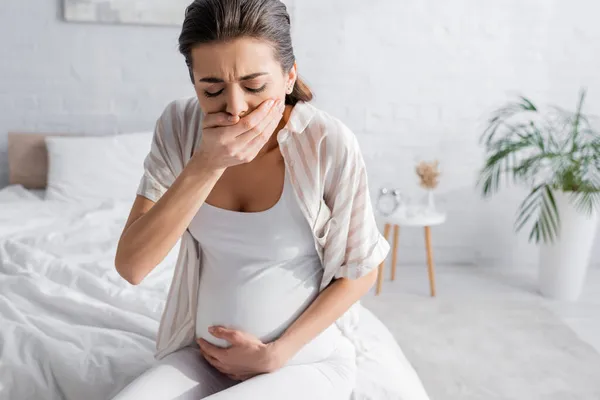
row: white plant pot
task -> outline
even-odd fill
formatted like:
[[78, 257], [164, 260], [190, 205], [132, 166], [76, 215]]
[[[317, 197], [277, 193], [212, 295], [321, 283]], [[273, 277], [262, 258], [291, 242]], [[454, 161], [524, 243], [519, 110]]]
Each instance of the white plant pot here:
[[542, 244], [540, 248], [539, 269], [539, 279], [540, 291], [544, 296], [554, 299], [566, 301], [574, 301], [578, 299], [582, 290], [590, 260], [590, 256], [598, 224], [598, 213], [590, 216], [580, 212], [570, 203], [568, 194], [561, 192], [554, 192], [555, 199], [561, 223], [559, 236], [552, 245]]

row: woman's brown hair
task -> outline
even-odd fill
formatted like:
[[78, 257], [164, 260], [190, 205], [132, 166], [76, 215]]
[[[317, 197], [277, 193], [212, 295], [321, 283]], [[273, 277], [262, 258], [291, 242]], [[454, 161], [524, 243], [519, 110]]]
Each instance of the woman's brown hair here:
[[[196, 0], [186, 8], [185, 18], [179, 40], [179, 51], [184, 55], [193, 83], [192, 61], [191, 52], [193, 47], [199, 44], [230, 40], [243, 37], [250, 37], [268, 41], [273, 46], [276, 58], [280, 63], [284, 72], [289, 72], [295, 61], [290, 30], [290, 18], [285, 5], [280, 0]], [[313, 99], [313, 94], [307, 85], [298, 77], [291, 94], [286, 95], [286, 104], [294, 105], [299, 101], [307, 102]]]

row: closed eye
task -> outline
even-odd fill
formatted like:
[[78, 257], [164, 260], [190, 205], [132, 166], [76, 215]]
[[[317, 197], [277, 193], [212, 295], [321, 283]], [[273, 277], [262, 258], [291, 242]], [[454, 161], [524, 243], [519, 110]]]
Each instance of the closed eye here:
[[[264, 84], [264, 85], [258, 88], [256, 88], [244, 87], [244, 89], [251, 93], [257, 94], [262, 92], [266, 89], [267, 85], [268, 84]], [[211, 98], [216, 97], [223, 93], [224, 89], [222, 89], [216, 92], [210, 92], [205, 90], [204, 93], [205, 96]]]
[[259, 88], [253, 88], [245, 87], [246, 90], [252, 93], [259, 93], [265, 90], [267, 84], [265, 84]]
[[205, 90], [204, 92], [205, 96], [211, 98], [211, 97], [215, 97], [221, 94], [224, 90], [225, 89], [222, 89], [216, 92], [210, 92]]

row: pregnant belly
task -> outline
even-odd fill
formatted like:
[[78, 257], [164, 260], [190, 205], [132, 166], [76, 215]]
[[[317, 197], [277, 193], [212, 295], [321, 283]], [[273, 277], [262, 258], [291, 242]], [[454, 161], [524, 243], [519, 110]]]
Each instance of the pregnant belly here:
[[[249, 333], [257, 337], [264, 343], [268, 343], [278, 338], [310, 305], [318, 295], [321, 273], [315, 274], [309, 272], [300, 280], [298, 274], [271, 274], [267, 271], [255, 279], [238, 279], [241, 277], [229, 275], [225, 277], [217, 271], [208, 268], [203, 270], [199, 288], [196, 321], [196, 335], [219, 347], [229, 347], [231, 343], [213, 336], [207, 331], [209, 327], [217, 325]], [[325, 358], [335, 350], [341, 333], [335, 324], [333, 324], [298, 352], [288, 364], [300, 364], [319, 361]]]
[[213, 336], [207, 331], [210, 326], [218, 325], [247, 332], [257, 337], [262, 341], [267, 343], [277, 339], [314, 300], [318, 294], [318, 278], [312, 281], [299, 281], [292, 276], [287, 277], [278, 276], [276, 280], [268, 278], [268, 274], [262, 274], [259, 279], [240, 279], [236, 276], [221, 277], [217, 272], [206, 268], [203, 272], [199, 287], [196, 323], [196, 336], [201, 337], [217, 346], [226, 347], [230, 344]]
[[[293, 288], [287, 292], [278, 288], [260, 286], [256, 288], [249, 284], [243, 287], [220, 287], [211, 285], [211, 279], [206, 279], [204, 284], [200, 283], [198, 310], [196, 322], [196, 335], [219, 347], [229, 347], [230, 343], [222, 339], [213, 336], [207, 331], [210, 326], [219, 325], [249, 333], [257, 337], [264, 343], [268, 343], [278, 338], [302, 313], [312, 302], [318, 294], [318, 289], [309, 286]], [[342, 332], [333, 324], [301, 349], [292, 359], [288, 361], [287, 365], [296, 365], [317, 362], [327, 358], [337, 347]]]

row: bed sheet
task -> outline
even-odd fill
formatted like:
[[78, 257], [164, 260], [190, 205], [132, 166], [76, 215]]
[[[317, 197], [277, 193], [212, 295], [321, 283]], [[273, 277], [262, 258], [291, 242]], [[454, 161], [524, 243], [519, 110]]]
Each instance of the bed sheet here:
[[[108, 201], [91, 204], [70, 204], [40, 200], [39, 196], [16, 187], [0, 190], [0, 399], [99, 400], [109, 399], [154, 362], [155, 338], [177, 255], [178, 244], [160, 265], [138, 286], [131, 286], [118, 275], [113, 267], [117, 241], [127, 217], [131, 204]], [[428, 400], [421, 382], [389, 332], [373, 314], [361, 307], [359, 377], [353, 400]]]
[[27, 189], [21, 185], [10, 185], [1, 189], [0, 190], [0, 204], [5, 203], [21, 201], [39, 200], [45, 198], [45, 190], [42, 189], [38, 190]]
[[25, 195], [9, 201], [7, 191], [0, 193], [0, 296], [0, 399], [106, 399], [147, 368], [153, 360], [155, 336], [176, 257], [175, 250], [139, 286], [131, 286], [118, 275], [114, 268], [114, 256], [117, 242], [131, 204], [107, 202], [92, 205], [77, 205], [45, 201]]

